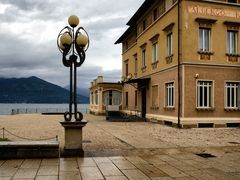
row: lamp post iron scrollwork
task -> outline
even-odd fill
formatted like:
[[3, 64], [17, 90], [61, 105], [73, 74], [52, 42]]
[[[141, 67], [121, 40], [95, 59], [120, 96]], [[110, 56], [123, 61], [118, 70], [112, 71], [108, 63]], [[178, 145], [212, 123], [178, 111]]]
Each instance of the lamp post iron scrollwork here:
[[[70, 88], [69, 107], [69, 111], [64, 113], [64, 117], [65, 121], [71, 121], [72, 119], [73, 111], [72, 107], [74, 104], [74, 117], [76, 121], [80, 121], [84, 118], [83, 117], [82, 113], [77, 111], [77, 67], [80, 67], [84, 62], [86, 57], [85, 53], [87, 50], [89, 46], [89, 37], [87, 33], [83, 27], [77, 27], [79, 23], [79, 19], [77, 16], [73, 15], [68, 18], [69, 26], [64, 27], [60, 32], [57, 39], [57, 43], [59, 51], [62, 53], [62, 61], [63, 65], [69, 68], [70, 68]], [[67, 57], [69, 54], [69, 60]], [[77, 28], [76, 32], [75, 28]]]

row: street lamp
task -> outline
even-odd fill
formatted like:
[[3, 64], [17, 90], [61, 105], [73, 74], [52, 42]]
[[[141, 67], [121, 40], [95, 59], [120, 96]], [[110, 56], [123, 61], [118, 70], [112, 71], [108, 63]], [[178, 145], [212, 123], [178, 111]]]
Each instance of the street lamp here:
[[[75, 121], [82, 121], [83, 117], [82, 113], [78, 112], [77, 109], [77, 67], [81, 66], [85, 60], [85, 53], [87, 50], [89, 46], [89, 40], [88, 35], [84, 28], [82, 27], [78, 27], [76, 31], [75, 30], [79, 23], [79, 19], [77, 16], [73, 15], [68, 18], [68, 20], [69, 26], [64, 27], [60, 32], [57, 39], [57, 43], [59, 51], [62, 53], [62, 61], [63, 65], [70, 68], [70, 87], [69, 108], [69, 112], [65, 112], [64, 117], [65, 121], [71, 121], [72, 119], [72, 107], [74, 104], [74, 115]], [[69, 58], [66, 57], [69, 55]], [[74, 74], [73, 72], [74, 69]]]

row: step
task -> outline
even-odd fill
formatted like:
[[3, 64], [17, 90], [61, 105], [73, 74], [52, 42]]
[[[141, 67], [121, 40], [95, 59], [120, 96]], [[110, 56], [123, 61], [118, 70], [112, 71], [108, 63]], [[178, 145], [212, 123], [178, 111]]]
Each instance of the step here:
[[59, 156], [59, 142], [57, 141], [3, 141], [5, 142], [0, 142], [0, 159], [4, 159], [23, 158], [58, 158]]

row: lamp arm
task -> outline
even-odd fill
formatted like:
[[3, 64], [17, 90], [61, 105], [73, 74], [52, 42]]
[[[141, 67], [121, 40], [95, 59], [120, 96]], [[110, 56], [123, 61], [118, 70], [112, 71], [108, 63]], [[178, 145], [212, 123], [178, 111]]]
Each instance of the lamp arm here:
[[68, 53], [69, 53], [71, 46], [67, 47], [63, 50], [62, 55], [63, 53], [62, 59], [62, 63], [65, 65], [63, 66], [70, 67], [71, 63], [70, 63], [68, 59], [67, 61], [67, 57], [66, 59]]
[[76, 62], [76, 66], [79, 67], [84, 63], [86, 55], [85, 54], [84, 47], [80, 47], [76, 44], [75, 48], [79, 56], [80, 60], [79, 62]]

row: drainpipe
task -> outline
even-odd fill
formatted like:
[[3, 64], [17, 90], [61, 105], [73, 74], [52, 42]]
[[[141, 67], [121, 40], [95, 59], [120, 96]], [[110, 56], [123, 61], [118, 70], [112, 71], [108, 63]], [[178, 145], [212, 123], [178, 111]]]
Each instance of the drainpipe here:
[[180, 108], [181, 104], [181, 88], [180, 84], [181, 80], [180, 75], [180, 61], [181, 63], [180, 58], [181, 54], [180, 49], [181, 51], [180, 46], [180, 40], [181, 40], [180, 36], [181, 26], [180, 22], [181, 18], [180, 20], [181, 12], [181, 0], [178, 0], [178, 113], [177, 111], [178, 115], [178, 128], [181, 128], [181, 124], [180, 119], [181, 112]]

